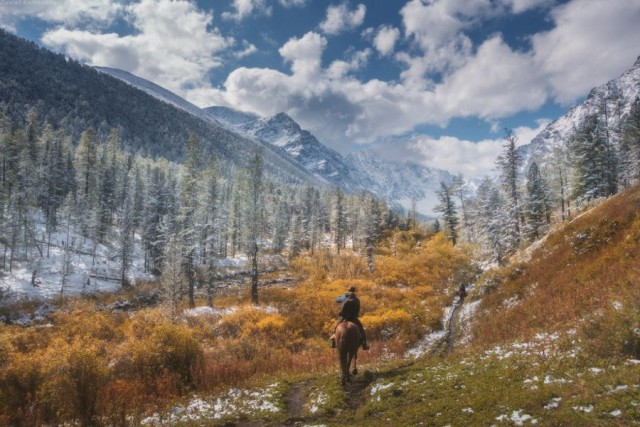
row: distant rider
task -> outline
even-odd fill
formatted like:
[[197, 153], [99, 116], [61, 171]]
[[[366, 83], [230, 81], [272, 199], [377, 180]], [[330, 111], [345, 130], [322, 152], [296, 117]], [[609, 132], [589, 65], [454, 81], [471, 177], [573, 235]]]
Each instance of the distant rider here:
[[466, 296], [467, 296], [467, 293], [465, 283], [461, 284], [456, 294], [459, 298], [459, 303], [461, 304]]
[[[369, 347], [367, 343], [364, 327], [358, 318], [360, 310], [360, 301], [356, 295], [356, 288], [352, 286], [348, 290], [347, 292], [336, 299], [336, 302], [342, 304], [340, 315], [339, 324], [345, 321], [350, 321], [358, 326], [362, 340], [362, 346], [363, 350], [369, 350]], [[335, 327], [334, 329], [334, 333], [331, 337], [331, 348], [336, 348], [335, 331]]]

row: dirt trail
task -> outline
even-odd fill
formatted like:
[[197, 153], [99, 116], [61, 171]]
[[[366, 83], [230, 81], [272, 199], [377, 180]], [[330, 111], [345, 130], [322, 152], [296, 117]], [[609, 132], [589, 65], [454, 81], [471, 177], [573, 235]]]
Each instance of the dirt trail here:
[[434, 356], [438, 355], [443, 356], [451, 351], [452, 351], [454, 344], [458, 328], [458, 322], [460, 310], [465, 299], [461, 300], [458, 300], [454, 302], [452, 311], [450, 315], [449, 319], [446, 323], [446, 334], [442, 338], [435, 342], [428, 353], [429, 356]]
[[304, 407], [308, 391], [309, 381], [305, 381], [293, 384], [287, 391], [284, 399], [285, 401], [285, 406], [287, 413], [287, 417], [291, 420], [300, 419], [304, 413]]

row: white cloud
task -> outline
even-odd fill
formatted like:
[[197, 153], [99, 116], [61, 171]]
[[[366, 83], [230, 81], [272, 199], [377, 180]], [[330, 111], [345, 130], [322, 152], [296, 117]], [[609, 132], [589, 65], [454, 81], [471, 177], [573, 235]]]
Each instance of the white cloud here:
[[234, 40], [223, 36], [215, 28], [211, 28], [213, 18], [211, 14], [201, 11], [190, 1], [150, 0], [143, 0], [126, 7], [124, 16], [136, 29], [135, 34], [123, 36], [114, 33], [102, 34], [84, 30], [68, 29], [61, 27], [46, 32], [41, 39], [46, 46], [64, 51], [71, 56], [86, 61], [91, 64], [120, 68], [157, 83], [183, 96], [194, 90], [210, 88], [209, 72], [221, 64], [220, 54], [234, 44]]
[[243, 49], [241, 51], [237, 51], [233, 53], [234, 57], [239, 59], [250, 55], [257, 52], [258, 50], [255, 45], [251, 43], [246, 40], [243, 40], [242, 45]]
[[[413, 152], [412, 159], [426, 166], [447, 170], [452, 173], [461, 173], [469, 178], [481, 178], [486, 175], [494, 175], [495, 161], [500, 153], [505, 142], [503, 138], [483, 140], [479, 142], [459, 139], [451, 136], [443, 136], [439, 138], [432, 138], [424, 135], [412, 138], [405, 149]], [[537, 128], [519, 127], [513, 130], [518, 140], [518, 146], [527, 144], [551, 122], [548, 120], [539, 120]]]
[[374, 39], [373, 44], [380, 54], [384, 56], [388, 55], [393, 52], [396, 43], [400, 36], [400, 32], [397, 28], [388, 26], [382, 26], [379, 30]]
[[299, 78], [308, 78], [317, 75], [321, 70], [321, 59], [322, 53], [328, 41], [322, 36], [314, 32], [309, 32], [299, 39], [293, 38], [280, 48], [279, 52], [284, 59], [292, 63], [292, 70], [295, 76]]
[[474, 24], [488, 18], [504, 13], [504, 7], [499, 3], [488, 0], [435, 0], [426, 2], [422, 0], [411, 0], [400, 11], [405, 29], [406, 37], [414, 37], [419, 46], [426, 52], [432, 51], [449, 44], [451, 40], [459, 35], [461, 30], [470, 28]]
[[349, 72], [361, 69], [366, 65], [371, 54], [371, 49], [366, 49], [361, 51], [355, 52], [349, 55], [351, 60], [349, 61], [337, 60], [333, 61], [327, 69], [325, 73], [329, 78], [334, 80], [341, 79], [346, 76]]
[[223, 12], [221, 15], [223, 19], [240, 21], [255, 13], [259, 14], [270, 15], [272, 11], [271, 7], [267, 5], [266, 0], [233, 0], [233, 7], [236, 12]]
[[436, 91], [439, 103], [450, 116], [478, 116], [487, 119], [507, 116], [519, 111], [537, 109], [544, 104], [549, 94], [544, 81], [536, 71], [535, 64], [530, 55], [512, 51], [503, 41], [500, 36], [495, 36], [482, 44], [478, 49], [476, 55], [468, 59], [467, 63], [445, 78], [442, 84], [437, 86]]
[[307, 4], [307, 0], [279, 0], [279, 3], [284, 7], [301, 7], [306, 5]]
[[513, 13], [518, 14], [532, 9], [551, 6], [556, 0], [504, 0], [504, 4], [508, 5], [511, 9]]
[[533, 46], [536, 63], [552, 87], [555, 99], [564, 103], [569, 103], [582, 96], [593, 86], [598, 85], [619, 74], [632, 65], [639, 52], [640, 46], [640, 0], [628, 1], [574, 0], [553, 10], [551, 16], [555, 25], [552, 30], [533, 36]]
[[350, 11], [345, 3], [336, 6], [332, 5], [327, 8], [327, 15], [325, 20], [320, 23], [320, 28], [325, 34], [334, 35], [358, 27], [363, 23], [366, 12], [366, 6], [363, 4], [359, 4], [355, 10]]
[[18, 1], [0, 2], [0, 26], [14, 30], [17, 22], [27, 16], [36, 17], [42, 20], [74, 26], [81, 22], [86, 25], [93, 23], [111, 23], [124, 6], [121, 2], [110, 0], [88, 0], [84, 1], [70, 0], [59, 0], [55, 1]]

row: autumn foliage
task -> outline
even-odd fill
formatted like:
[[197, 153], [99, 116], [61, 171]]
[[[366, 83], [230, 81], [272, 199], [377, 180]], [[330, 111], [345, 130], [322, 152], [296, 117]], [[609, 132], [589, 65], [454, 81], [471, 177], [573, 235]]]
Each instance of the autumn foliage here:
[[362, 362], [372, 361], [384, 354], [401, 353], [426, 333], [441, 327], [442, 305], [449, 299], [462, 274], [471, 274], [468, 254], [455, 248], [441, 235], [429, 236], [414, 230], [410, 232], [388, 232], [378, 247], [374, 271], [369, 271], [363, 255], [345, 250], [340, 256], [327, 250], [305, 255], [292, 261], [289, 273], [301, 278], [293, 287], [272, 286], [261, 289], [262, 307], [249, 305], [247, 290], [217, 296], [215, 305], [219, 312], [195, 316], [184, 315], [175, 325], [166, 309], [154, 308], [118, 313], [99, 309], [95, 301], [75, 300], [54, 314], [48, 327], [4, 326], [0, 328], [0, 425], [33, 425], [69, 422], [82, 425], [125, 425], [139, 423], [147, 414], [163, 410], [189, 392], [208, 392], [253, 381], [268, 376], [335, 370], [336, 359], [328, 344], [328, 338], [334, 328], [340, 306], [334, 300], [350, 286], [355, 286], [362, 301], [361, 318], [372, 342], [372, 351], [362, 356]]
[[545, 242], [532, 252], [527, 262], [516, 262], [508, 267], [487, 272], [480, 280], [480, 287], [485, 293], [473, 331], [475, 344], [483, 346], [519, 339], [527, 340], [539, 332], [575, 329], [588, 347], [602, 356], [624, 353], [636, 358], [640, 357], [640, 314], [637, 309], [640, 305], [640, 277], [637, 267], [640, 263], [640, 187], [636, 186], [623, 192], [600, 204], [548, 235]]

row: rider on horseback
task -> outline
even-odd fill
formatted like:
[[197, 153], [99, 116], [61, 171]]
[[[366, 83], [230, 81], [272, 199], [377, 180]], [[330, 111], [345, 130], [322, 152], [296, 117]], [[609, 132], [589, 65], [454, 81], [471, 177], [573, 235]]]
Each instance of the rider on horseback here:
[[[369, 350], [369, 347], [367, 343], [364, 327], [358, 318], [360, 309], [360, 301], [355, 294], [356, 290], [352, 285], [347, 292], [336, 299], [336, 303], [342, 303], [342, 307], [340, 313], [340, 318], [337, 324], [339, 324], [345, 321], [350, 321], [358, 326], [362, 340], [362, 346], [363, 350]], [[334, 333], [331, 337], [331, 348], [336, 348], [335, 333], [335, 327], [334, 329]]]

